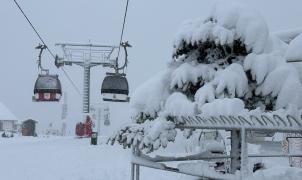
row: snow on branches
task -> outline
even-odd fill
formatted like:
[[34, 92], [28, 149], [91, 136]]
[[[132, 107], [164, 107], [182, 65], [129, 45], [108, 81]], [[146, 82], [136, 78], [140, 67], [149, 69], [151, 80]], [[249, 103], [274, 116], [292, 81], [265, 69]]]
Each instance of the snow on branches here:
[[125, 147], [136, 146], [143, 150], [150, 152], [161, 147], [166, 147], [168, 141], [174, 141], [176, 134], [174, 116], [188, 116], [207, 113], [214, 115], [229, 113], [233, 114], [252, 111], [256, 109], [263, 112], [276, 110], [292, 106], [302, 109], [302, 86], [301, 81], [302, 73], [291, 64], [286, 63], [286, 59], [295, 59], [300, 58], [301, 36], [293, 40], [289, 46], [269, 32], [267, 25], [261, 16], [256, 12], [246, 7], [239, 5], [230, 5], [220, 2], [213, 9], [210, 15], [205, 19], [191, 20], [183, 24], [176, 36], [173, 46], [173, 59], [166, 69], [141, 85], [134, 93], [131, 99], [132, 115], [137, 124], [130, 125], [120, 130], [110, 141], [114, 143], [116, 141]]
[[225, 97], [223, 93], [225, 92], [227, 94], [226, 97], [234, 98], [235, 96], [238, 97], [243, 97], [247, 91], [248, 87], [248, 81], [245, 73], [242, 66], [238, 64], [234, 63], [227, 67], [223, 70], [217, 71], [216, 75], [213, 81], [212, 82], [213, 84], [216, 88], [216, 94], [220, 97]]
[[200, 80], [201, 79], [206, 82], [213, 80], [215, 72], [215, 70], [211, 67], [201, 64], [199, 64], [195, 62], [187, 62], [182, 64], [173, 71], [171, 77], [171, 81], [170, 88], [179, 88], [184, 90], [185, 91], [187, 87], [188, 83], [193, 83], [195, 86]]
[[220, 2], [221, 3], [217, 3], [209, 17], [205, 20], [194, 20], [188, 21], [183, 24], [181, 28], [178, 32], [175, 39], [174, 46], [176, 54], [180, 53], [181, 49], [185, 49], [185, 45], [190, 46], [194, 46], [198, 44], [203, 43], [207, 41], [213, 41], [217, 45], [232, 45], [235, 40], [241, 41], [249, 52], [261, 53], [265, 51], [268, 42], [269, 36], [269, 31], [266, 23], [260, 15], [255, 11], [243, 6], [224, 3]]
[[157, 113], [163, 109], [163, 104], [170, 94], [170, 90], [168, 84], [170, 84], [170, 82], [171, 70], [169, 69], [167, 70], [159, 73], [136, 89], [132, 96], [131, 95], [131, 100], [130, 104], [134, 112], [133, 111], [133, 115], [139, 122], [140, 120], [139, 119], [153, 118], [153, 119], [157, 117]]
[[116, 142], [120, 143], [125, 148], [130, 148], [131, 146], [135, 146], [146, 153], [148, 153], [158, 149], [161, 147], [166, 148], [169, 141], [174, 141], [176, 136], [175, 123], [170, 122], [163, 118], [158, 118], [150, 122], [149, 120], [142, 124], [136, 124], [124, 127], [118, 131], [118, 132], [108, 139], [108, 143], [114, 144]]

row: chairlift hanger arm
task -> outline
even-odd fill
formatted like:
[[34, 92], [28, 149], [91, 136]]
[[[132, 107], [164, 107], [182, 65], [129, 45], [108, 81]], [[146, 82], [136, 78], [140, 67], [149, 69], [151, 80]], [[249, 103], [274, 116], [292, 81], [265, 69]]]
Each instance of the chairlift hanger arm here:
[[125, 52], [125, 58], [124, 65], [120, 67], [118, 67], [118, 56], [116, 60], [117, 61], [116, 64], [116, 69], [115, 67], [116, 71], [117, 71], [125, 69], [128, 63], [128, 54], [127, 49], [128, 47], [132, 47], [128, 42], [129, 41], [123, 42], [119, 45], [122, 46]]
[[44, 49], [47, 49], [47, 46], [42, 44], [40, 44], [34, 49], [40, 49], [40, 51], [38, 57], [38, 68], [41, 69], [41, 72], [46, 72], [47, 75], [49, 72], [49, 70], [42, 67], [42, 62], [41, 64], [42, 59], [41, 61], [42, 57], [42, 54]]

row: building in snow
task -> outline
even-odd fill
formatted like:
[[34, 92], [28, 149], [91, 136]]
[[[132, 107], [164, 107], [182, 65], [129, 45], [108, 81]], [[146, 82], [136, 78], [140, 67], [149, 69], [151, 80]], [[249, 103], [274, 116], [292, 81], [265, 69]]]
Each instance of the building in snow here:
[[14, 114], [2, 103], [0, 101], [0, 131], [7, 131], [14, 132], [18, 131], [18, 120]]
[[22, 122], [21, 130], [22, 136], [35, 136], [37, 135], [36, 130], [36, 125], [37, 121], [30, 119], [26, 120]]

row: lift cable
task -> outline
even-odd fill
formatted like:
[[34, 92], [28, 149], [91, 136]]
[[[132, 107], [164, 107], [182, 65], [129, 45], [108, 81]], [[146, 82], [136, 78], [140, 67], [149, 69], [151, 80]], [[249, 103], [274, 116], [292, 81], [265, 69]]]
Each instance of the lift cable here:
[[[42, 44], [46, 46], [46, 48], [53, 58], [56, 59], [56, 56], [54, 54], [49, 48], [46, 44], [45, 42], [34, 26], [26, 15], [25, 13], [20, 6], [16, 0], [14, 0], [14, 2], [25, 18], [38, 37], [42, 43]], [[62, 67], [61, 70], [62, 70], [64, 74], [70, 82], [77, 92], [81, 95], [80, 91], [79, 90], [75, 84], [67, 73]]]
[[62, 70], [64, 74], [70, 82], [80, 96], [81, 96], [81, 92], [80, 91], [75, 84], [71, 78], [68, 74], [63, 67], [59, 68]]
[[120, 39], [118, 52], [116, 61], [117, 67], [118, 70], [118, 60], [120, 53], [121, 48], [121, 44], [123, 39], [124, 32], [126, 20], [128, 10], [129, 0], [127, 0], [125, 11], [123, 21], [122, 29]]

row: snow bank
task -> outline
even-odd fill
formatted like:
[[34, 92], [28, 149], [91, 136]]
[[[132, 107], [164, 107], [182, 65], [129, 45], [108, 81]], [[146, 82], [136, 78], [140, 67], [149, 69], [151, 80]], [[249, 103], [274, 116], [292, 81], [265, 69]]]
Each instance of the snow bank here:
[[235, 175], [218, 173], [214, 169], [209, 167], [211, 163], [203, 161], [202, 162], [190, 163], [181, 163], [177, 166], [181, 173], [182, 172], [197, 175], [195, 176], [200, 176], [207, 177], [213, 179], [223, 179], [225, 180], [230, 179], [228, 180], [233, 180], [237, 179]]
[[248, 180], [277, 180], [275, 179], [284, 180], [296, 180], [300, 178], [298, 177], [302, 177], [302, 169], [300, 168], [293, 168], [278, 166], [270, 168], [264, 170], [258, 171], [251, 176], [246, 178]]

